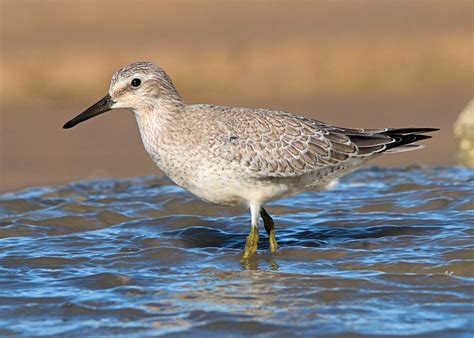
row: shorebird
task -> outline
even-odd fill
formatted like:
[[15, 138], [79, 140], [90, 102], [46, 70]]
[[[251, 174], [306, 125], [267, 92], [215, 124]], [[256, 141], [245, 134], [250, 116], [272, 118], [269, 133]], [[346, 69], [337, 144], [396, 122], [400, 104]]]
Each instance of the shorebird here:
[[291, 196], [310, 190], [325, 190], [335, 185], [340, 177], [358, 168], [369, 160], [386, 153], [395, 153], [418, 149], [423, 146], [414, 143], [431, 137], [423, 134], [439, 130], [435, 128], [402, 128], [360, 129], [336, 127], [316, 120], [282, 111], [247, 108], [237, 108], [205, 104], [185, 104], [171, 80], [162, 68], [150, 62], [136, 62], [121, 69], [113, 75], [107, 95], [89, 108], [65, 124], [63, 128], [70, 128], [82, 122], [112, 109], [123, 108], [130, 110], [135, 116], [144, 147], [157, 166], [175, 183], [205, 201], [223, 205], [241, 205], [250, 209], [251, 219], [251, 229], [246, 241], [243, 258], [248, 259], [256, 252], [259, 238], [258, 221], [260, 214], [269, 239], [271, 253], [278, 249], [273, 219], [263, 206], [268, 201]]

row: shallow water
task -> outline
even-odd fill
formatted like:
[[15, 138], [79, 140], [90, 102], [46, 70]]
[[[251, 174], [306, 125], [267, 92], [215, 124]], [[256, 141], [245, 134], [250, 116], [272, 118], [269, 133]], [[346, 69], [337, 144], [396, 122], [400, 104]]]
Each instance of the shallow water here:
[[321, 193], [308, 193], [269, 204], [267, 210], [274, 216], [280, 250], [274, 254], [269, 253], [267, 239], [262, 229], [258, 255], [245, 264], [240, 258], [249, 226], [249, 214], [244, 210], [210, 205], [198, 200], [166, 179], [152, 177], [81, 182], [63, 186], [30, 189], [1, 195], [0, 203], [0, 337], [11, 334], [34, 335], [157, 335], [161, 334], [188, 335], [222, 334], [236, 336], [263, 333], [268, 336], [307, 335], [411, 335], [466, 336], [473, 332], [474, 268], [474, 170], [455, 168], [424, 168], [409, 167], [400, 169], [365, 169], [348, 176], [333, 190]]

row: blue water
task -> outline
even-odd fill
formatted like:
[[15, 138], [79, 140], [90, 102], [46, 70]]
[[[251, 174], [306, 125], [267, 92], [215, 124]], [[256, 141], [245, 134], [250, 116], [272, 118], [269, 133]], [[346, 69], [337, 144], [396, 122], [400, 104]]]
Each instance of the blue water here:
[[71, 336], [88, 335], [153, 336], [164, 334], [179, 336], [192, 335], [246, 336], [256, 334], [281, 337], [292, 335], [319, 336], [380, 335], [468, 336], [474, 334], [474, 170], [457, 168], [428, 168], [408, 167], [399, 169], [369, 168], [350, 174], [332, 191], [310, 193], [270, 203], [266, 209], [274, 216], [280, 250], [276, 253], [268, 253], [268, 241], [262, 228], [258, 254], [249, 261], [242, 261], [241, 256], [249, 226], [249, 216], [246, 210], [205, 204], [164, 178], [147, 177], [124, 180], [88, 181], [53, 187], [35, 188], [0, 195], [0, 335], [52, 335]]

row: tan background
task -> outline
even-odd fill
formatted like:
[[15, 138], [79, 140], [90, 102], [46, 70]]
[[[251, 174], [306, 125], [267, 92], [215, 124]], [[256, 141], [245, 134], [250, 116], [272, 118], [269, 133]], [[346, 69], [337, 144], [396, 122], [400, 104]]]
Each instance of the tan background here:
[[473, 62], [472, 1], [273, 1], [43, 1], [1, 0], [1, 171], [0, 192], [32, 186], [62, 183], [88, 178], [137, 176], [158, 172], [143, 150], [132, 114], [122, 111], [114, 111], [67, 131], [62, 129], [62, 124], [106, 94], [111, 75], [121, 66], [137, 60], [149, 60], [160, 64], [170, 75], [186, 101], [282, 109], [310, 116], [334, 124], [355, 127], [435, 126], [443, 128], [423, 151], [382, 157], [372, 163], [379, 165], [400, 165], [418, 163], [447, 165], [455, 163], [455, 144], [452, 134], [452, 123], [473, 94]]

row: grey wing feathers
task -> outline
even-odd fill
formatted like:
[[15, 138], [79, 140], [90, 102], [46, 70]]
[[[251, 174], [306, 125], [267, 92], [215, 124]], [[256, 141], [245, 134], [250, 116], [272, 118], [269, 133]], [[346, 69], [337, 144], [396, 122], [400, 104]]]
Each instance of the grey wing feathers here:
[[386, 151], [394, 152], [412, 150], [412, 143], [429, 137], [420, 133], [434, 131], [435, 129], [427, 128], [381, 129], [351, 129], [334, 127], [319, 121], [283, 112], [278, 112], [266, 110], [241, 110], [227, 116], [234, 117], [225, 122], [229, 138], [231, 158], [235, 161], [239, 161], [241, 166], [252, 176], [263, 178], [268, 177], [296, 177], [304, 174], [333, 166], [342, 169], [358, 165]]

